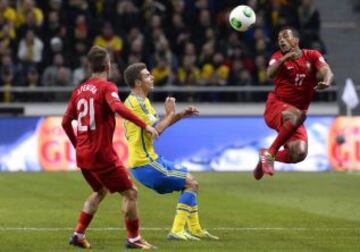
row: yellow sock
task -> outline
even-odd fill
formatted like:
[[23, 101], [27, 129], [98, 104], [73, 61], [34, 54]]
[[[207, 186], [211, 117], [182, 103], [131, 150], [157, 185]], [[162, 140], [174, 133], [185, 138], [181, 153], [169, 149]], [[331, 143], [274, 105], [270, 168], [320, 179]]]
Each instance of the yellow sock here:
[[202, 231], [202, 229], [199, 220], [198, 208], [199, 207], [195, 206], [191, 208], [190, 214], [187, 222], [188, 226], [188, 227], [191, 233], [198, 233]]
[[179, 203], [177, 205], [176, 213], [173, 224], [171, 230], [172, 233], [179, 233], [184, 231], [191, 209], [191, 207], [185, 204]]

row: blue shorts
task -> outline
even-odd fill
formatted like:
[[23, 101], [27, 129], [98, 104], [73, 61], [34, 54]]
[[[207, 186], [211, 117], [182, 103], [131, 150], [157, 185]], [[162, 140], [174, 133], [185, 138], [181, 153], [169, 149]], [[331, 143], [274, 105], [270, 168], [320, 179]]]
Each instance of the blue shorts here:
[[182, 166], [176, 165], [172, 162], [166, 160], [160, 157], [158, 159], [147, 165], [135, 167], [131, 169], [129, 169], [133, 176], [144, 185], [152, 189], [161, 194], [170, 193], [176, 191], [180, 191], [184, 189], [185, 185], [186, 175], [188, 172], [187, 168]]

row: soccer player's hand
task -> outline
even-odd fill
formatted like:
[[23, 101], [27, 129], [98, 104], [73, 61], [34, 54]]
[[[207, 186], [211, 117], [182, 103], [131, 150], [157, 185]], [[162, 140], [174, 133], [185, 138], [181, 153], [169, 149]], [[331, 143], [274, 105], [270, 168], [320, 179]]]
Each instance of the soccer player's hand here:
[[159, 136], [159, 134], [157, 130], [153, 127], [149, 125], [147, 125], [145, 129], [146, 131], [152, 135], [152, 138], [157, 139]]
[[165, 101], [164, 107], [165, 107], [166, 114], [168, 114], [175, 113], [175, 109], [176, 105], [175, 103], [176, 99], [173, 97], [167, 97]]
[[288, 52], [282, 57], [283, 62], [284, 61], [292, 60], [296, 59], [297, 55], [297, 53], [293, 50], [292, 50]]
[[186, 108], [183, 112], [183, 117], [187, 117], [199, 115], [199, 112], [197, 108], [193, 106], [190, 106]]
[[321, 82], [318, 82], [316, 86], [313, 88], [318, 91], [323, 90], [329, 87], [330, 85], [323, 81], [319, 81]]

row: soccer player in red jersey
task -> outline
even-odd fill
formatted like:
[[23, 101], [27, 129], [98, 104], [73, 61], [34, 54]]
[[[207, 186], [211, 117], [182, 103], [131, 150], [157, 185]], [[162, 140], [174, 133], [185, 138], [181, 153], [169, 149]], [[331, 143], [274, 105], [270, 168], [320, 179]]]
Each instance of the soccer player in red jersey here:
[[[297, 31], [289, 27], [285, 27], [278, 33], [278, 43], [280, 50], [274, 53], [270, 59], [267, 74], [269, 78], [274, 78], [275, 90], [269, 93], [264, 114], [265, 121], [268, 126], [276, 130], [278, 134], [274, 141], [268, 149], [261, 149], [259, 162], [253, 172], [255, 179], [260, 180], [264, 174], [274, 175], [274, 161], [278, 161], [286, 163], [295, 163], [303, 161], [307, 155], [307, 133], [303, 124], [306, 118], [306, 113], [316, 91], [328, 88], [333, 80], [333, 74], [329, 66], [319, 51], [307, 49], [300, 49], [299, 44], [299, 37]], [[285, 148], [279, 151], [281, 145]]]
[[[62, 125], [71, 142], [76, 150], [76, 157], [77, 165], [80, 169], [86, 181], [92, 188], [93, 192], [85, 202], [73, 235], [70, 240], [70, 244], [76, 246], [84, 248], [91, 248], [90, 244], [85, 238], [85, 232], [98, 208], [108, 191], [112, 193], [117, 192], [123, 196], [123, 201], [122, 210], [125, 216], [125, 224], [127, 232], [127, 238], [125, 244], [126, 248], [151, 249], [155, 248], [141, 237], [139, 231], [139, 220], [137, 206], [137, 190], [130, 178], [127, 170], [124, 166], [113, 148], [113, 136], [115, 125], [115, 113], [144, 129], [154, 137], [158, 136], [157, 131], [131, 112], [120, 100], [118, 94], [118, 88], [112, 83], [108, 81], [110, 66], [110, 59], [107, 51], [103, 48], [95, 46], [89, 52], [87, 56], [92, 75], [88, 80], [76, 87], [72, 94], [71, 98], [66, 111], [63, 117]], [[77, 120], [77, 134], [75, 135], [72, 125], [73, 120]]]

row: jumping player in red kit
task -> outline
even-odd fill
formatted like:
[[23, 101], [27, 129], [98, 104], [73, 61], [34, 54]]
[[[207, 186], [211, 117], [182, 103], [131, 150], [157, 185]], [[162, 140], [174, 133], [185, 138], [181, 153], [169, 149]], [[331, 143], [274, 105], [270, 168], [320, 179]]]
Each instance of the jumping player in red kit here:
[[[110, 59], [107, 51], [103, 48], [95, 46], [89, 52], [87, 56], [92, 75], [88, 80], [76, 87], [72, 94], [71, 98], [66, 111], [63, 117], [62, 125], [71, 142], [76, 150], [76, 157], [77, 165], [80, 169], [84, 178], [91, 187], [93, 192], [85, 202], [73, 235], [70, 240], [70, 245], [77, 246], [83, 248], [91, 248], [90, 244], [85, 238], [85, 232], [98, 208], [108, 191], [112, 193], [117, 192], [123, 195], [123, 201], [122, 210], [125, 216], [125, 224], [127, 232], [127, 238], [125, 242], [125, 248], [146, 249], [151, 249], [155, 248], [141, 237], [139, 231], [139, 220], [137, 206], [137, 190], [130, 178], [127, 170], [120, 160], [113, 147], [113, 136], [115, 125], [115, 114], [119, 115], [147, 131], [154, 137], [158, 136], [157, 131], [135, 115], [120, 101], [118, 94], [118, 88], [112, 83], [108, 81], [108, 77], [110, 69]], [[75, 135], [72, 125], [73, 120], [77, 120], [77, 134]]]
[[[307, 155], [307, 133], [303, 124], [306, 118], [306, 113], [316, 91], [328, 88], [333, 80], [333, 73], [321, 54], [317, 50], [299, 49], [299, 37], [297, 31], [291, 28], [287, 27], [281, 30], [278, 35], [278, 43], [280, 50], [274, 53], [270, 59], [267, 74], [269, 78], [274, 78], [275, 90], [269, 93], [264, 114], [266, 124], [271, 128], [276, 130], [278, 134], [271, 146], [267, 149], [261, 149], [259, 161], [253, 173], [256, 180], [260, 180], [264, 174], [274, 175], [274, 161], [286, 163], [295, 163], [303, 161]], [[281, 145], [285, 148], [279, 151]]]

